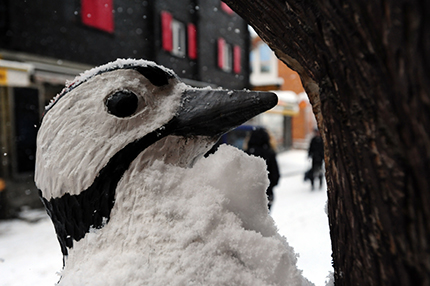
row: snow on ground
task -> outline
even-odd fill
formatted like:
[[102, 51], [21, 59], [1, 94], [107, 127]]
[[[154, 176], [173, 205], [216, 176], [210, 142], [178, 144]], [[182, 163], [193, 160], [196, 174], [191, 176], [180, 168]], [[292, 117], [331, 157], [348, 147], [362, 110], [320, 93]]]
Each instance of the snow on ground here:
[[45, 218], [36, 223], [30, 223], [26, 221], [18, 220], [5, 221], [0, 222], [0, 285], [5, 286], [11, 286], [50, 285], [55, 285], [59, 278], [58, 273], [62, 267], [62, 256], [61, 252], [52, 223], [47, 216]]
[[[326, 185], [320, 190], [311, 191], [310, 182], [303, 182], [303, 173], [310, 165], [304, 150], [292, 150], [278, 154], [278, 161], [282, 175], [280, 183], [275, 189], [275, 200], [271, 214], [277, 224], [280, 233], [286, 237], [288, 242], [300, 256], [298, 260], [298, 267], [303, 270], [303, 275], [317, 286], [325, 285], [326, 277], [332, 269], [331, 264], [331, 249], [328, 222], [325, 212], [326, 197]], [[30, 223], [22, 220], [0, 221], [0, 285], [4, 286], [49, 285], [55, 285], [62, 267], [62, 257], [60, 249], [51, 221], [46, 217], [35, 223]]]
[[319, 187], [319, 181], [317, 180], [315, 186], [315, 190], [311, 192], [311, 186], [309, 181], [303, 182], [304, 172], [310, 168], [311, 163], [307, 157], [307, 152], [302, 150], [292, 150], [278, 155], [278, 162], [282, 176], [280, 183], [275, 189], [275, 200], [271, 214], [277, 224], [280, 234], [286, 237], [287, 241], [299, 255], [297, 266], [303, 270], [303, 275], [317, 286], [325, 285], [329, 272], [334, 271], [331, 265], [332, 257], [331, 244], [329, 232], [328, 218], [325, 211], [327, 199], [327, 189], [325, 179], [321, 190]]

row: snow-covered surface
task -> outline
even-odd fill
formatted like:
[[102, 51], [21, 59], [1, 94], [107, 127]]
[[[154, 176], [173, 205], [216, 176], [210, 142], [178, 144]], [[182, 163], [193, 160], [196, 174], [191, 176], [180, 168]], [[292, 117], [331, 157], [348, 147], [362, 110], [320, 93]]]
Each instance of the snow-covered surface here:
[[[109, 66], [128, 64], [119, 60], [85, 73], [73, 84], [71, 89], [45, 115], [38, 133], [35, 181], [55, 220], [65, 259], [65, 267], [61, 274], [60, 285], [228, 285], [283, 285], [306, 286], [311, 284], [296, 266], [297, 256], [293, 249], [279, 233], [273, 219], [267, 212], [265, 191], [269, 183], [264, 160], [247, 154], [231, 146], [221, 146], [218, 151], [207, 158], [201, 157], [216, 139], [203, 132], [198, 136], [179, 136], [181, 128], [195, 128], [190, 126], [175, 125], [179, 133], [169, 125], [181, 106], [186, 114], [193, 114], [187, 104], [181, 105], [183, 92], [190, 87], [173, 79], [159, 86], [137, 71], [128, 69], [110, 70]], [[124, 117], [114, 115], [106, 105], [106, 99], [120, 91], [132, 92], [137, 100], [134, 113]], [[119, 171], [124, 163], [124, 170], [112, 184], [109, 193], [115, 196], [115, 203], [110, 207], [110, 198], [98, 194], [100, 183], [105, 185], [110, 182], [102, 171], [110, 172], [111, 164]], [[103, 223], [95, 222], [88, 214], [98, 215], [103, 213]], [[87, 215], [81, 220], [78, 215], [71, 216], [78, 207]], [[135, 63], [144, 66], [154, 64], [144, 61]], [[98, 74], [106, 68], [111, 72]], [[76, 205], [82, 197], [86, 202]], [[120, 158], [123, 162], [117, 162], [112, 158]], [[100, 187], [104, 195], [107, 188]], [[207, 112], [207, 106], [199, 112]], [[255, 98], [250, 91], [249, 98]], [[99, 203], [101, 207], [91, 206]], [[230, 124], [239, 124], [233, 120]], [[92, 200], [84, 199], [88, 195]]]
[[53, 285], [59, 278], [58, 272], [62, 269], [62, 256], [59, 244], [57, 240], [53, 225], [49, 218], [48, 216], [36, 223], [30, 223], [22, 220], [0, 221], [0, 285], [5, 286]]
[[143, 67], [150, 66], [156, 66], [168, 73], [173, 75], [174, 73], [173, 71], [163, 66], [157, 66], [154, 62], [141, 59], [132, 59], [119, 59], [97, 67], [95, 67], [82, 73], [73, 80], [66, 82], [66, 86], [61, 93], [54, 97], [50, 102], [45, 108], [47, 110], [51, 109], [51, 108], [63, 95], [67, 93], [72, 89], [82, 83], [87, 81], [96, 75], [105, 71], [117, 69], [120, 69], [127, 66], [134, 66], [132, 67], [139, 66]]
[[200, 158], [192, 168], [184, 168], [158, 160], [149, 165], [143, 163], [147, 158], [146, 150], [135, 159], [120, 181], [116, 190], [116, 198], [109, 222], [102, 228], [86, 234], [84, 238], [73, 244], [66, 261], [66, 267], [62, 274], [61, 285], [220, 285], [290, 285], [303, 286], [308, 285], [296, 267], [296, 256], [294, 252], [278, 234], [272, 218], [267, 214], [265, 191], [268, 184], [264, 159], [250, 156], [232, 146], [222, 145], [217, 152], [206, 158]]
[[[325, 213], [326, 195], [325, 183], [322, 190], [311, 191], [309, 183], [303, 182], [303, 172], [309, 165], [306, 156], [306, 152], [298, 150], [292, 150], [278, 155], [278, 160], [283, 177], [275, 191], [275, 201], [272, 212], [272, 216], [279, 229], [279, 233], [287, 237], [288, 242], [300, 256], [298, 260], [298, 268], [303, 270], [303, 275], [317, 285], [324, 285], [331, 268], [331, 250], [327, 217]], [[1, 285], [54, 285], [59, 278], [62, 266], [62, 256], [51, 221], [47, 217], [36, 223], [30, 223], [20, 220], [4, 221], [0, 222], [0, 269]]]
[[303, 270], [303, 275], [317, 286], [326, 285], [325, 282], [329, 273], [333, 271], [331, 253], [332, 255], [329, 231], [328, 218], [326, 213], [327, 193], [326, 181], [324, 180], [322, 189], [318, 189], [319, 180], [315, 182], [316, 189], [311, 192], [310, 181], [304, 182], [304, 171], [310, 168], [311, 163], [307, 157], [307, 152], [302, 150], [292, 150], [279, 154], [277, 158], [282, 177], [279, 184], [275, 189], [275, 200], [271, 214], [277, 225], [280, 234], [286, 237], [289, 244], [299, 255], [297, 266]]

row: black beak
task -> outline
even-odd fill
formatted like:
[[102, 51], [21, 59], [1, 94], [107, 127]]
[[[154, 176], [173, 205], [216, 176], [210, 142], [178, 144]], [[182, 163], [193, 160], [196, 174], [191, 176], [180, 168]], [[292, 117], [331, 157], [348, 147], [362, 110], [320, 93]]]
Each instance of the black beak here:
[[246, 91], [244, 90], [239, 91], [195, 89], [190, 89], [185, 91], [182, 97], [182, 104], [174, 119], [176, 127], [173, 133], [175, 135], [190, 136], [197, 135], [217, 137], [247, 121], [257, 115], [274, 107], [278, 101], [276, 94], [269, 92]]

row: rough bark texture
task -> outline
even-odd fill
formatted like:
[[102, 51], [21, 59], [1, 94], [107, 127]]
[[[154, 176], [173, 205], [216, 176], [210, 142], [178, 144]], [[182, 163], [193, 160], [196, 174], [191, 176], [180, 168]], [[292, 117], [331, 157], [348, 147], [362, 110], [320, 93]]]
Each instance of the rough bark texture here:
[[329, 205], [329, 215], [336, 285], [430, 285], [430, 52], [430, 1], [375, 0], [371, 1], [312, 0], [224, 0], [228, 5], [249, 22], [263, 40], [267, 42], [281, 60], [300, 74], [304, 86], [312, 103], [325, 144]]

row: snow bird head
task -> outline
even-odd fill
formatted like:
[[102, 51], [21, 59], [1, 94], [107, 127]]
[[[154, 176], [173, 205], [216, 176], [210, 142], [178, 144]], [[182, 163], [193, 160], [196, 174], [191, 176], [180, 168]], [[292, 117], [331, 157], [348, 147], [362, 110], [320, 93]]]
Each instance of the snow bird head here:
[[73, 247], [73, 241], [79, 241], [92, 229], [99, 229], [109, 222], [112, 209], [115, 203], [118, 183], [135, 159], [139, 156], [139, 165], [149, 165], [156, 160], [184, 167], [189, 167], [214, 144], [222, 134], [276, 105], [277, 99], [275, 94], [267, 92], [239, 91], [205, 88], [194, 88], [185, 84], [170, 70], [145, 60], [119, 60], [90, 70], [80, 75], [60, 93], [48, 107], [42, 119], [37, 138], [37, 150], [35, 180], [48, 213], [53, 221], [63, 254], [67, 255], [69, 249]]

